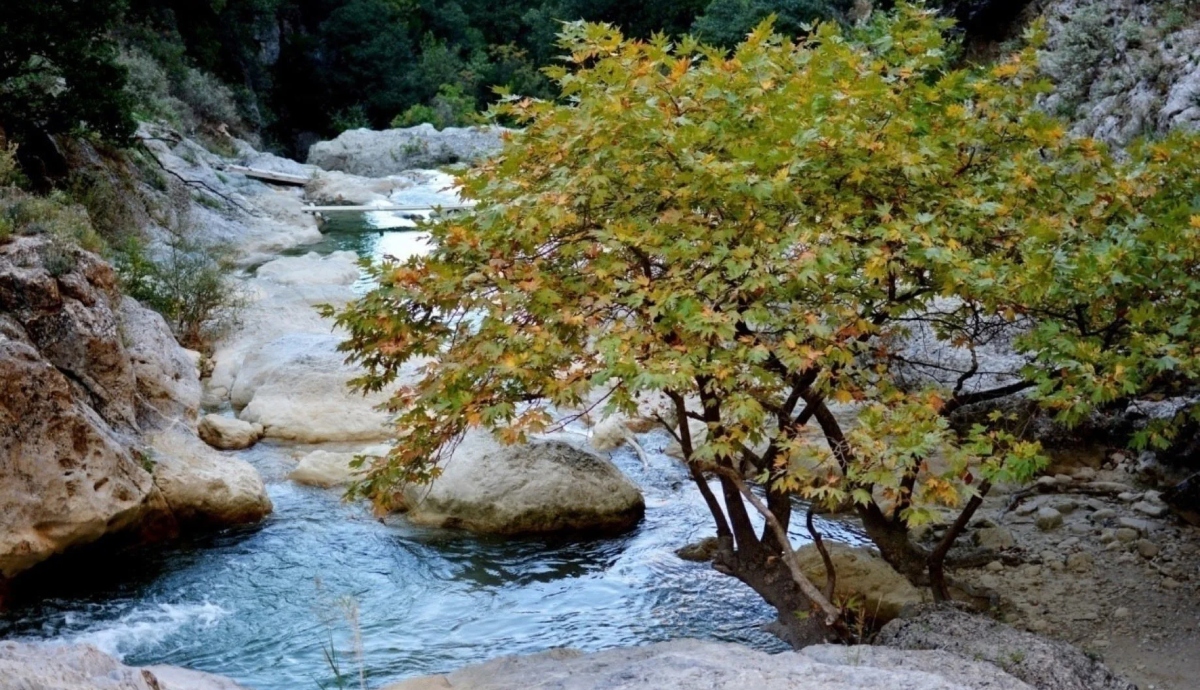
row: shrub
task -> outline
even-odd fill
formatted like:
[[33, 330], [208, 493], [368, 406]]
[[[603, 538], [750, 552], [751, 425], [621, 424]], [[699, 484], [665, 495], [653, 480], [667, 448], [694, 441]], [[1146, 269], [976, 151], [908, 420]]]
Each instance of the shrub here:
[[96, 233], [84, 208], [74, 203], [63, 193], [57, 192], [45, 197], [36, 196], [22, 191], [14, 187], [0, 188], [0, 235], [46, 236], [54, 243], [63, 247], [76, 246], [86, 250], [98, 253], [105, 251], [107, 244], [100, 235]]
[[141, 240], [129, 239], [115, 253], [115, 264], [126, 293], [164, 316], [180, 343], [189, 348], [204, 350], [212, 340], [235, 321], [243, 300], [231, 275], [234, 269], [230, 250], [224, 246], [201, 243], [179, 234], [173, 234], [164, 246], [154, 253]]
[[430, 105], [419, 104], [413, 106], [392, 120], [391, 127], [396, 128], [410, 127], [424, 123], [429, 123], [439, 130], [449, 127], [481, 124], [485, 120], [478, 112], [473, 98], [463, 93], [461, 86], [444, 83]]

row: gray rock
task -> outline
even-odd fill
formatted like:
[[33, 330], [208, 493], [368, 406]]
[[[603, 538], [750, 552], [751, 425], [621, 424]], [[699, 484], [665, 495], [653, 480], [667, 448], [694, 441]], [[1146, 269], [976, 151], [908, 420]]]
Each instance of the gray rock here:
[[949, 604], [920, 607], [884, 626], [877, 639], [877, 643], [908, 650], [944, 650], [965, 658], [988, 661], [1039, 690], [1136, 690], [1136, 686], [1118, 676], [1102, 664], [1069, 644], [1018, 630], [984, 617], [968, 614]]
[[503, 657], [442, 676], [417, 678], [388, 686], [383, 690], [583, 690], [830, 690], [1028, 690], [1030, 686], [988, 664], [936, 651], [910, 652], [878, 647], [818, 645], [802, 650], [771, 655], [736, 644], [693, 640], [676, 640], [639, 647], [612, 649], [590, 654], [568, 649], [557, 649], [525, 657]]
[[1140, 533], [1138, 530], [1127, 527], [1121, 527], [1116, 530], [1115, 533], [1116, 540], [1122, 543], [1130, 543], [1134, 541], [1139, 537]]
[[376, 131], [365, 129], [348, 130], [332, 140], [317, 143], [309, 149], [308, 163], [330, 171], [339, 171], [367, 177], [382, 177], [413, 169], [427, 169], [460, 162], [473, 163], [497, 153], [502, 147], [502, 129], [493, 127], [449, 128], [439, 131], [427, 123], [411, 128]]
[[1146, 539], [1141, 539], [1136, 542], [1136, 547], [1139, 554], [1144, 558], [1151, 559], [1157, 556], [1160, 550], [1159, 546], [1153, 542]]
[[1001, 527], [985, 527], [974, 532], [974, 542], [981, 547], [994, 550], [1002, 550], [1012, 548], [1017, 544], [1011, 530]]
[[201, 439], [210, 446], [222, 450], [235, 450], [248, 448], [255, 444], [264, 434], [263, 425], [246, 422], [232, 417], [214, 414], [209, 414], [202, 418], [198, 426], [198, 433]]
[[245, 690], [241, 686], [226, 678], [181, 668], [161, 666], [146, 668], [128, 667], [90, 645], [46, 645], [11, 642], [0, 642], [0, 687], [4, 690]]
[[1116, 511], [1111, 509], [1105, 508], [1106, 509], [1097, 510], [1090, 515], [1088, 518], [1094, 522], [1101, 523], [1106, 520], [1108, 520], [1116, 517], [1117, 515]]
[[1055, 529], [1063, 524], [1063, 518], [1060, 512], [1052, 508], [1045, 507], [1038, 510], [1036, 514], [1036, 524], [1039, 530], [1048, 531]]
[[486, 432], [471, 432], [463, 439], [443, 466], [443, 473], [429, 486], [410, 486], [404, 493], [410, 519], [416, 523], [442, 527], [458, 527], [481, 533], [502, 534], [533, 534], [575, 530], [622, 531], [634, 527], [644, 515], [645, 505], [639, 489], [609, 460], [563, 440], [545, 439], [505, 447]]
[[1163, 517], [1167, 515], [1169, 510], [1166, 505], [1159, 503], [1152, 503], [1148, 501], [1141, 501], [1133, 504], [1133, 510], [1151, 517]]
[[1091, 569], [1094, 563], [1094, 560], [1091, 554], [1086, 552], [1077, 552], [1069, 555], [1066, 560], [1066, 565], [1068, 569], [1077, 572], [1085, 572]]
[[694, 562], [711, 562], [715, 556], [718, 546], [718, 541], [716, 537], [707, 537], [697, 542], [685, 546], [675, 551], [676, 555], [681, 559]]
[[1155, 523], [1142, 519], [1126, 517], [1118, 518], [1118, 526], [1136, 530], [1141, 533], [1147, 533], [1153, 531], [1157, 526]]

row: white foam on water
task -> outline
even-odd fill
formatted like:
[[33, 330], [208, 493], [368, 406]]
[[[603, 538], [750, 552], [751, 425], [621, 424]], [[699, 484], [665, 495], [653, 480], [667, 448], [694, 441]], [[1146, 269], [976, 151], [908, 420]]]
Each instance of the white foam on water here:
[[202, 629], [210, 628], [230, 613], [216, 604], [206, 602], [199, 604], [160, 604], [132, 610], [114, 621], [99, 622], [91, 629], [71, 635], [64, 636], [60, 641], [70, 644], [90, 644], [119, 659], [135, 651], [155, 646], [177, 633], [189, 628]]

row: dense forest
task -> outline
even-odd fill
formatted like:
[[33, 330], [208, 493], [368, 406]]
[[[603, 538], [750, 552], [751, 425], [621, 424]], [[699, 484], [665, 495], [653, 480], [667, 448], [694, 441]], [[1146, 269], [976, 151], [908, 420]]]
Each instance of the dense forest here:
[[[709, 43], [731, 47], [764, 17], [774, 14], [778, 31], [799, 35], [815, 20], [847, 22], [871, 4], [846, 0], [681, 0], [656, 4], [621, 0], [518, 0], [500, 4], [478, 0], [100, 0], [81, 12], [75, 5], [19, 0], [8, 9], [2, 60], [13, 72], [29, 68], [30, 41], [52, 47], [37, 68], [63, 78], [70, 89], [57, 100], [74, 104], [70, 112], [47, 116], [56, 110], [43, 101], [30, 112], [14, 114], [9, 106], [0, 106], [0, 119], [9, 130], [24, 128], [13, 121], [39, 121], [38, 130], [62, 130], [86, 121], [93, 130], [112, 136], [129, 127], [128, 111], [142, 119], [163, 119], [192, 132], [205, 123], [227, 123], [238, 133], [260, 135], [268, 146], [299, 156], [312, 142], [350, 128], [400, 126], [429, 122], [439, 127], [475, 123], [500, 88], [544, 98], [554, 93], [542, 69], [558, 61], [557, 36], [565, 22], [579, 20], [611, 22], [633, 37], [692, 34]], [[967, 32], [986, 33], [1006, 24], [1025, 3], [987, 3], [944, 0], [941, 4]], [[0, 73], [0, 81], [28, 88], [38, 79], [12, 79]], [[13, 102], [29, 102], [29, 92], [5, 95]], [[96, 104], [96, 113], [75, 112], [88, 104]], [[122, 72], [129, 85], [122, 93]]]

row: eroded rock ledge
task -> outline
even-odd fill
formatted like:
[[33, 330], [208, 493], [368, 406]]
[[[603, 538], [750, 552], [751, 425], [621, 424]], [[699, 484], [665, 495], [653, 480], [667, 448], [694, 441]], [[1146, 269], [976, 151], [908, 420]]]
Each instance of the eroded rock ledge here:
[[65, 551], [119, 533], [137, 542], [163, 539], [190, 528], [257, 522], [272, 509], [256, 471], [244, 462], [215, 453], [183, 452], [194, 432], [201, 391], [194, 357], [178, 346], [162, 317], [120, 294], [114, 270], [96, 255], [39, 237], [22, 237], [0, 245], [0, 582]]

